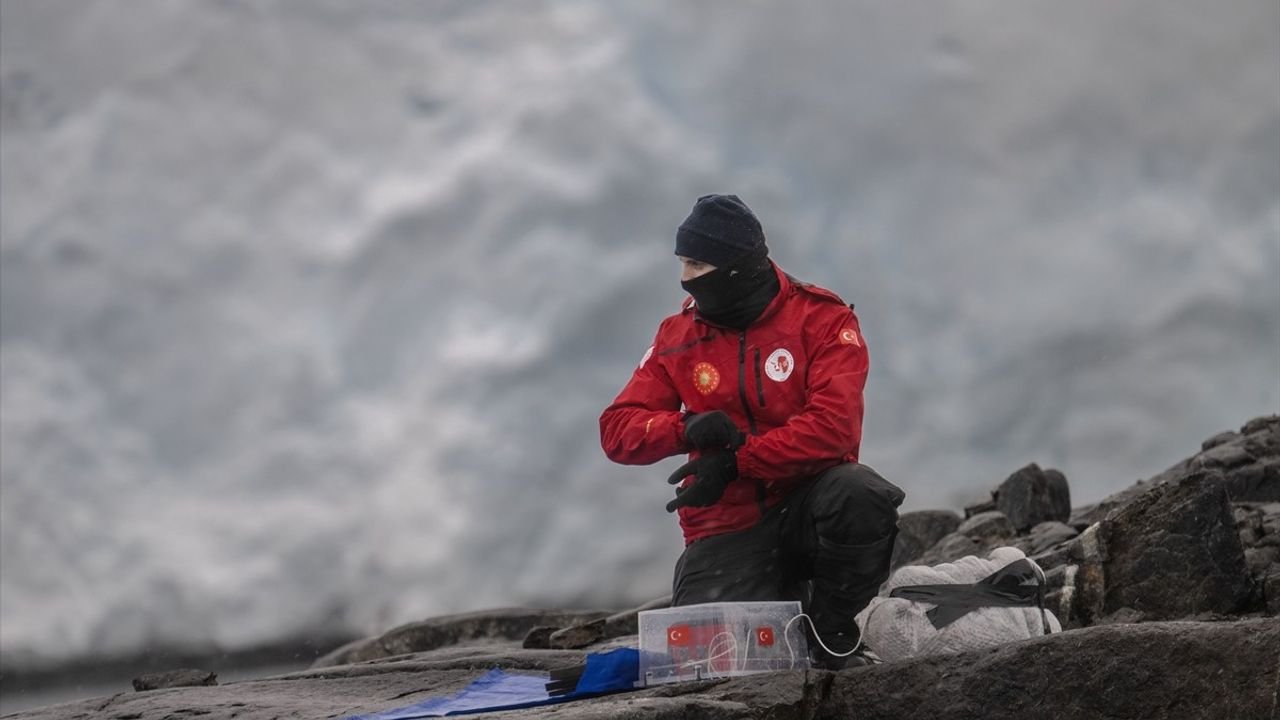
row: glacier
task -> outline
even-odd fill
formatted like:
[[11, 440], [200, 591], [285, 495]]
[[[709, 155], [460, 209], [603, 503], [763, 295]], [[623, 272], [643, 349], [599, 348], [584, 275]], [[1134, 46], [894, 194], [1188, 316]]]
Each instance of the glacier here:
[[674, 518], [663, 513], [668, 467], [614, 467], [599, 450], [596, 421], [680, 299], [672, 233], [699, 194], [734, 191], [758, 213], [781, 266], [856, 303], [872, 356], [862, 459], [908, 491], [907, 508], [957, 507], [1028, 461], [1062, 469], [1083, 504], [1165, 468], [1205, 437], [1280, 407], [1280, 6], [1270, 1], [1017, 3], [437, 2], [56, 0], [0, 3], [0, 658], [10, 668], [166, 647], [242, 648], [325, 629], [361, 634], [433, 614], [507, 604], [612, 605], [663, 595], [680, 542]]

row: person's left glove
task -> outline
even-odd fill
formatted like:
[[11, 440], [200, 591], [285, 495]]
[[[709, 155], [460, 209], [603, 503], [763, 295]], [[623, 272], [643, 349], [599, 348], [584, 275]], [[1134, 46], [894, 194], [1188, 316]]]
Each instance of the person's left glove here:
[[716, 410], [702, 413], [690, 413], [684, 417], [685, 438], [696, 448], [701, 450], [736, 449], [745, 443], [746, 436], [723, 411]]
[[718, 452], [704, 455], [683, 465], [668, 477], [668, 483], [676, 485], [689, 475], [695, 476], [695, 481], [687, 487], [676, 487], [677, 497], [666, 505], [667, 512], [672, 512], [683, 506], [704, 507], [715, 504], [722, 496], [729, 484], [739, 476], [735, 452]]

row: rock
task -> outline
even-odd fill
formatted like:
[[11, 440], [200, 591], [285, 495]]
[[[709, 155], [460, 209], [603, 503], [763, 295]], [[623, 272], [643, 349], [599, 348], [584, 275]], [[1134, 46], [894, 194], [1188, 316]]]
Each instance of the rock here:
[[965, 535], [955, 532], [944, 537], [911, 564], [927, 565], [931, 566], [946, 562], [951, 562], [967, 555], [984, 555], [984, 547]]
[[992, 511], [997, 509], [994, 497], [989, 494], [986, 499], [973, 504], [964, 506], [964, 515], [965, 519], [981, 513]]
[[1280, 562], [1280, 547], [1276, 546], [1249, 547], [1244, 550], [1245, 563], [1252, 578], [1263, 578], [1271, 566]]
[[1080, 531], [1101, 521], [1109, 514], [1115, 510], [1126, 505], [1139, 497], [1156, 484], [1152, 482], [1140, 480], [1133, 485], [1098, 502], [1074, 509], [1066, 523]]
[[1246, 423], [1241, 429], [1241, 433], [1246, 436], [1269, 431], [1274, 432], [1280, 427], [1280, 415], [1272, 415], [1268, 416], [1261, 416]]
[[1233, 499], [1266, 502], [1280, 502], [1280, 458], [1270, 457], [1229, 473]]
[[1267, 613], [1274, 616], [1280, 614], [1280, 566], [1273, 566], [1269, 571], [1263, 582], [1263, 594]]
[[1153, 487], [1177, 480], [1197, 470], [1212, 469], [1219, 471], [1218, 481], [1226, 486], [1233, 502], [1280, 503], [1280, 416], [1273, 415], [1254, 419], [1244, 425], [1235, 438], [1228, 433], [1221, 433], [1206, 441], [1203, 452], [1180, 462], [1147, 480], [1141, 481], [1094, 504], [1074, 510], [1067, 523], [1080, 530], [1101, 520], [1109, 513], [1132, 502]]
[[1154, 619], [1177, 619], [1205, 612], [1232, 613], [1245, 609], [1252, 589], [1226, 488], [1216, 473], [1200, 472], [1154, 488], [1102, 521], [1098, 537], [1104, 554], [1105, 576], [1104, 614], [1126, 606]]
[[1064, 523], [1055, 521], [1041, 522], [1034, 527], [1027, 536], [1018, 540], [1015, 545], [1031, 556], [1044, 552], [1058, 545], [1074, 538], [1079, 534], [1076, 529]]
[[1141, 622], [1145, 620], [1145, 615], [1141, 612], [1127, 607], [1123, 607], [1101, 618], [1095, 623], [1099, 625], [1131, 624]]
[[1071, 517], [1070, 491], [1065, 476], [1055, 470], [1044, 471], [1037, 465], [1032, 463], [1016, 471], [997, 488], [995, 494], [996, 508], [1007, 516], [1015, 529], [1023, 534], [1036, 524], [1047, 521], [1065, 522]]
[[[839, 673], [817, 718], [853, 717], [884, 720], [915, 717], [976, 718], [1022, 718], [1032, 716], [1097, 718], [1262, 718], [1272, 712], [1276, 662], [1280, 657], [1280, 620], [1263, 620], [1237, 623], [1160, 623], [1115, 625], [1072, 631], [981, 651]], [[1177, 658], [1177, 662], [1152, 663], [1157, 657]]]
[[1075, 538], [1048, 551], [1040, 553], [1032, 558], [1047, 573], [1046, 606], [1054, 610], [1064, 628], [1088, 626], [1103, 616], [1106, 585], [1105, 552], [1100, 536], [1101, 523], [1089, 527]]
[[1241, 438], [1242, 434], [1232, 431], [1225, 431], [1205, 440], [1202, 444], [1202, 450], [1208, 450], [1228, 442], [1232, 442]]
[[1012, 526], [1002, 512], [992, 510], [976, 514], [959, 524], [955, 532], [946, 535], [910, 564], [933, 565], [953, 561], [969, 555], [985, 556], [991, 549], [1013, 543], [1015, 536]]
[[1198, 454], [1173, 466], [1151, 480], [1155, 483], [1162, 483], [1183, 476], [1192, 471], [1207, 469], [1219, 470], [1233, 501], [1280, 502], [1280, 416], [1267, 416], [1254, 419], [1243, 426], [1238, 436], [1216, 444], [1210, 441], [1223, 438], [1223, 433], [1205, 442], [1208, 447]]
[[671, 596], [667, 595], [631, 609], [622, 611], [606, 617], [553, 632], [548, 639], [548, 646], [552, 648], [581, 648], [601, 641], [638, 633], [638, 614], [643, 611], [670, 607]]
[[1269, 532], [1280, 534], [1280, 502], [1261, 503], [1256, 508], [1261, 515], [1262, 519], [1262, 524], [1266, 527], [1272, 528]]
[[554, 626], [538, 626], [529, 631], [522, 642], [522, 648], [527, 649], [549, 649], [552, 647], [550, 643], [551, 635], [561, 629]]
[[377, 637], [354, 641], [320, 657], [312, 665], [313, 669], [380, 659], [454, 645], [469, 640], [523, 640], [534, 627], [545, 626], [559, 628], [586, 623], [609, 615], [610, 611], [588, 610], [545, 610], [514, 608], [504, 608], [439, 617], [400, 626]]
[[994, 547], [1001, 543], [1012, 540], [1016, 534], [1013, 526], [1005, 515], [999, 511], [987, 511], [973, 516], [961, 523], [956, 532], [969, 538], [982, 545], [990, 545]]
[[132, 684], [135, 690], [139, 692], [180, 687], [217, 686], [217, 674], [209, 671], [194, 669], [176, 669], [164, 672], [145, 674], [133, 679]]
[[1196, 466], [1204, 468], [1229, 468], [1241, 466], [1254, 460], [1253, 456], [1243, 447], [1243, 443], [1234, 442], [1228, 444], [1214, 446], [1198, 455], [1195, 461]]
[[920, 556], [945, 536], [955, 531], [961, 523], [961, 519], [955, 512], [947, 510], [927, 510], [904, 513], [899, 518], [898, 524], [899, 532], [896, 539], [891, 564], [892, 569], [908, 564]]
[[573, 626], [555, 631], [549, 636], [549, 644], [550, 648], [567, 649], [582, 648], [597, 642], [604, 637], [605, 618], [601, 618], [590, 622]]
[[1233, 516], [1242, 545], [1246, 548], [1255, 546], [1265, 534], [1263, 521], [1264, 517], [1263, 506], [1251, 503], [1233, 503]]
[[[675, 720], [682, 718], [782, 720], [856, 718], [874, 720], [940, 717], [966, 720], [1039, 717], [1101, 717], [1187, 720], [1267, 717], [1273, 706], [1275, 670], [1280, 659], [1280, 619], [1261, 619], [1232, 622], [1161, 622], [1109, 625], [1065, 632], [985, 649], [840, 671], [781, 671], [722, 680], [660, 686], [510, 714], [514, 717], [552, 716], [564, 720]], [[440, 649], [397, 660], [314, 670], [214, 687], [181, 687], [162, 693], [123, 694], [21, 712], [5, 720], [48, 720], [70, 718], [153, 718], [203, 716], [258, 720], [282, 717], [343, 717], [381, 712], [457, 692], [493, 666], [532, 673], [582, 662], [583, 652], [506, 649], [490, 646]]]

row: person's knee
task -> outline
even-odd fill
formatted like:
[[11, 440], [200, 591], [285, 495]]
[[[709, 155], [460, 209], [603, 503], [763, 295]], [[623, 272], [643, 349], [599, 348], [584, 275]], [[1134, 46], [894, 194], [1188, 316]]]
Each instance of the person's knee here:
[[896, 528], [898, 507], [906, 496], [903, 491], [867, 466], [855, 463], [847, 463], [828, 470], [819, 479], [820, 505], [833, 513], [830, 524], [834, 534], [869, 542], [886, 536]]

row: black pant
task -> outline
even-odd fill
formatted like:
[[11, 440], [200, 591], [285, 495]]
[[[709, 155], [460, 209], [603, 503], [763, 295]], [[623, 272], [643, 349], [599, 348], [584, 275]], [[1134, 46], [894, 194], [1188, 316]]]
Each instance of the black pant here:
[[800, 600], [826, 644], [838, 652], [851, 649], [858, 639], [854, 615], [867, 605], [887, 576], [897, 527], [897, 510], [905, 493], [865, 465], [849, 463], [832, 468], [807, 481], [767, 512], [753, 528], [706, 538], [688, 545], [677, 563], [673, 585], [673, 606], [722, 601]]

